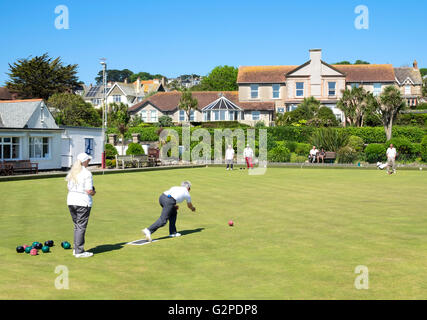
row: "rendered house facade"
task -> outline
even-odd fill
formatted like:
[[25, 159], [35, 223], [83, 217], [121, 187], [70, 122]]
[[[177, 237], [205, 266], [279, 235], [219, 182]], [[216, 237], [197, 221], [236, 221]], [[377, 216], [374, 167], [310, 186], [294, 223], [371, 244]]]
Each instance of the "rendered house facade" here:
[[[239, 68], [237, 80], [238, 91], [228, 92], [192, 92], [193, 96], [199, 101], [198, 109], [192, 114], [190, 120], [196, 122], [237, 120], [248, 125], [253, 125], [262, 120], [266, 125], [271, 125], [275, 114], [293, 111], [305, 98], [313, 97], [332, 110], [338, 120], [344, 122], [344, 113], [336, 107], [338, 102], [342, 97], [342, 91], [354, 87], [361, 87], [377, 96], [381, 94], [386, 86], [394, 85], [399, 88], [410, 106], [414, 106], [418, 104], [421, 98], [422, 79], [416, 61], [412, 68], [395, 68], [390, 64], [348, 65], [331, 65], [322, 61], [322, 49], [312, 49], [310, 53], [310, 59], [302, 65], [266, 66], [243, 66]], [[132, 116], [139, 116], [144, 122], [155, 123], [161, 115], [168, 115], [177, 123], [188, 121], [184, 111], [178, 109], [181, 93], [175, 92], [159, 93], [144, 100], [129, 109]], [[239, 113], [232, 114], [225, 108], [208, 112], [205, 108], [222, 96], [240, 108]]]

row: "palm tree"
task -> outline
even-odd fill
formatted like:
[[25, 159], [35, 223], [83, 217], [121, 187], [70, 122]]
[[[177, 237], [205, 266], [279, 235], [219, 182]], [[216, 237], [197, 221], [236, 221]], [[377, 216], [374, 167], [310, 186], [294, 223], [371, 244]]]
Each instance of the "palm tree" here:
[[387, 139], [387, 141], [391, 140], [392, 136], [392, 128], [393, 124], [397, 117], [400, 112], [406, 108], [406, 103], [401, 93], [395, 86], [391, 85], [386, 87], [381, 95], [375, 99], [375, 109], [378, 115], [379, 115], [384, 127]]
[[370, 109], [372, 98], [371, 94], [367, 92], [364, 88], [360, 87], [353, 87], [351, 90], [347, 89], [342, 91], [343, 95], [341, 99], [337, 102], [337, 107], [344, 112], [345, 118], [345, 124], [349, 124], [350, 126], [363, 127], [364, 123], [365, 115]]
[[181, 91], [182, 93], [178, 107], [179, 110], [184, 110], [187, 116], [188, 121], [191, 123], [190, 119], [191, 111], [197, 110], [198, 102], [197, 98], [193, 98], [191, 91], [187, 89], [184, 89]]

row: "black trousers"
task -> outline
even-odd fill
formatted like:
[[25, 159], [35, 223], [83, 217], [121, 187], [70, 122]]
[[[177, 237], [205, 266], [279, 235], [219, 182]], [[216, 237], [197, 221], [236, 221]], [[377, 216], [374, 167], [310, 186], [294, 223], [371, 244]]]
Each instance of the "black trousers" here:
[[176, 227], [177, 214], [176, 203], [175, 199], [167, 197], [166, 195], [162, 194], [159, 198], [159, 204], [161, 205], [162, 209], [161, 215], [158, 220], [151, 225], [148, 229], [152, 234], [158, 229], [166, 225], [166, 224], [169, 219], [169, 233], [172, 234], [177, 232]]
[[84, 252], [85, 236], [91, 209], [91, 207], [87, 207], [70, 205], [69, 209], [74, 225], [74, 249], [76, 254], [82, 253]]

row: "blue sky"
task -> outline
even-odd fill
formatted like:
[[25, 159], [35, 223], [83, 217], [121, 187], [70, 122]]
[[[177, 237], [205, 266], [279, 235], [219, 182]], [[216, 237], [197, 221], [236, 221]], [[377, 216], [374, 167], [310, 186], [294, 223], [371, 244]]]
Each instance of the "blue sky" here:
[[[425, 37], [427, 29], [427, 1], [413, 0], [356, 0], [303, 1], [273, 0], [226, 0], [205, 1], [184, 0], [180, 1], [126, 0], [109, 1], [91, 0], [26, 0], [18, 1], [0, 0], [1, 49], [0, 54], [0, 86], [7, 80], [8, 64], [19, 58], [40, 55], [46, 52], [53, 57], [61, 56], [65, 64], [79, 64], [79, 78], [86, 83], [91, 83], [100, 69], [99, 58], [106, 57], [109, 69], [129, 69], [136, 72], [160, 73], [170, 77], [193, 73], [205, 75], [216, 65], [299, 65], [308, 60], [310, 48], [323, 48], [323, 61], [330, 63], [345, 60], [354, 61], [359, 58], [374, 63], [391, 63], [396, 66], [411, 65], [414, 59], [418, 60], [420, 67], [427, 67], [427, 42]], [[55, 28], [55, 8], [59, 5], [66, 5], [69, 10], [69, 30], [59, 30]], [[353, 24], [358, 15], [354, 11], [359, 4], [369, 8], [369, 30], [357, 30]]]

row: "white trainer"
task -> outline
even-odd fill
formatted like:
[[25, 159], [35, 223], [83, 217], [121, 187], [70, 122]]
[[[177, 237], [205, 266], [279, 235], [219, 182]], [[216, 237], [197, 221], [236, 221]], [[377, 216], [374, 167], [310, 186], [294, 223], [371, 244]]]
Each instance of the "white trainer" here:
[[173, 237], [171, 238], [176, 237], [180, 237], [181, 235], [181, 234], [177, 232], [175, 233], [170, 235], [169, 237]]
[[75, 253], [75, 257], [78, 258], [85, 258], [93, 256], [93, 253], [91, 252], [82, 252], [84, 253], [76, 254]]
[[147, 241], [152, 242], [151, 233], [147, 228], [146, 228], [141, 231], [145, 234], [146, 238]]

